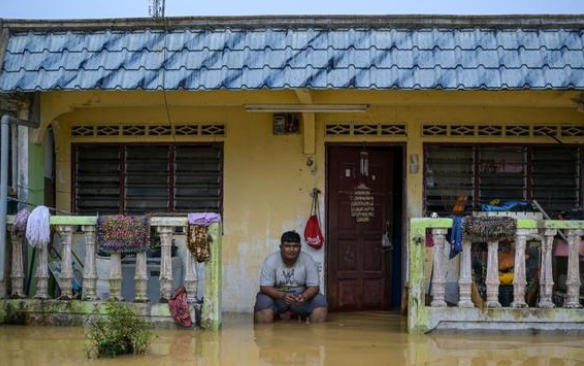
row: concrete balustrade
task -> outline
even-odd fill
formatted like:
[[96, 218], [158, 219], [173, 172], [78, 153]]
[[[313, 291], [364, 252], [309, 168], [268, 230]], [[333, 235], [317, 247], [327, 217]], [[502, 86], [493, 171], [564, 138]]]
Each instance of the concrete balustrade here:
[[[584, 330], [584, 310], [580, 310], [580, 274], [579, 245], [584, 235], [584, 221], [572, 221], [517, 219], [517, 229], [515, 237], [515, 247], [513, 289], [513, 300], [509, 307], [501, 307], [499, 300], [499, 279], [498, 242], [480, 243], [487, 246], [488, 253], [484, 286], [486, 294], [485, 310], [477, 308], [472, 300], [472, 286], [473, 282], [472, 269], [471, 242], [464, 241], [460, 259], [458, 277], [459, 297], [457, 302], [447, 303], [445, 293], [446, 272], [450, 269], [444, 246], [450, 246], [445, 236], [447, 231], [452, 225], [452, 219], [411, 219], [409, 247], [410, 252], [409, 265], [410, 270], [408, 314], [408, 327], [411, 332], [425, 332], [436, 327], [452, 329], [506, 329], [510, 326], [519, 329], [573, 329]], [[567, 235], [569, 251], [566, 285], [567, 289], [562, 308], [555, 308], [553, 300], [553, 260], [552, 253], [554, 238], [560, 229]], [[528, 241], [536, 241], [540, 243], [539, 265], [539, 296], [535, 307], [529, 309], [526, 300], [526, 245]], [[424, 259], [427, 254], [431, 254], [433, 262], [432, 275], [429, 279], [424, 276]], [[431, 249], [425, 247], [425, 231], [430, 229], [433, 237], [434, 245]], [[426, 282], [430, 280], [430, 305], [426, 306]]]
[[[97, 292], [96, 239], [97, 217], [87, 216], [53, 216], [50, 223], [57, 231], [61, 248], [58, 278], [61, 292], [59, 300], [75, 302], [73, 290], [73, 244], [74, 236], [79, 229], [85, 242], [85, 254], [83, 266], [83, 281], [81, 295], [82, 301], [99, 301]], [[187, 249], [183, 258], [184, 275], [181, 280], [187, 291], [187, 302], [193, 306], [199, 301], [198, 289], [198, 266], [203, 265], [206, 273], [204, 286], [205, 290], [201, 323], [206, 329], [217, 330], [221, 324], [220, 295], [221, 231], [220, 224], [211, 224], [209, 230], [212, 240], [211, 261], [199, 265]], [[172, 297], [173, 291], [172, 246], [177, 227], [183, 228], [181, 235], [187, 232], [187, 219], [183, 217], [152, 217], [150, 222], [160, 237], [161, 243], [160, 277], [160, 301], [166, 302]], [[23, 251], [25, 243], [24, 239], [12, 235], [11, 239], [12, 251], [10, 276], [11, 280], [11, 298], [26, 300], [24, 285], [25, 280]], [[48, 248], [36, 248], [35, 288], [34, 299], [51, 301], [48, 290], [49, 276]], [[134, 302], [140, 303], [148, 302], [148, 268], [146, 252], [136, 254], [135, 276], [131, 279], [135, 282]], [[111, 254], [109, 262], [109, 297], [114, 300], [123, 301], [122, 286], [122, 259], [120, 254]], [[8, 216], [9, 226], [13, 221], [13, 216]]]

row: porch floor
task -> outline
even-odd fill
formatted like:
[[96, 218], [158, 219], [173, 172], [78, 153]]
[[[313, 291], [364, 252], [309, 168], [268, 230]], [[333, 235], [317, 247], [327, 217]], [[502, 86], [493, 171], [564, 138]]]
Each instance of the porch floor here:
[[[156, 330], [158, 338], [149, 349], [146, 356], [125, 356], [105, 361], [109, 365], [131, 366], [195, 364], [202, 365], [433, 365], [498, 365], [509, 364], [513, 359], [513, 364], [570, 365], [584, 365], [584, 341], [581, 336], [569, 333], [529, 334], [447, 334], [407, 335], [405, 319], [394, 313], [374, 312], [355, 313], [332, 313], [328, 323], [321, 325], [307, 325], [296, 321], [280, 322], [271, 325], [253, 326], [251, 314], [225, 314], [223, 330], [216, 332]], [[84, 340], [81, 328], [10, 326], [0, 326], [0, 353], [3, 365], [45, 365], [76, 366], [90, 363], [85, 358]]]

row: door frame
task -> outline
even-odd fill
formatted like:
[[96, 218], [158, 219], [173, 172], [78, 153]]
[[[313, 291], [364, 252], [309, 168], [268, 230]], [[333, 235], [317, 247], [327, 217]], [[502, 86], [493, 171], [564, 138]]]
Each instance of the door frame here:
[[[406, 271], [407, 252], [406, 247], [408, 226], [406, 221], [407, 217], [407, 156], [407, 142], [325, 142], [325, 166], [324, 179], [325, 191], [324, 195], [325, 203], [325, 210], [324, 214], [325, 220], [325, 238], [330, 237], [330, 228], [328, 224], [330, 191], [329, 188], [330, 181], [329, 170], [331, 155], [330, 151], [332, 147], [381, 147], [401, 153], [401, 171], [403, 182], [401, 189], [401, 211], [400, 215], [402, 220], [401, 241], [400, 245], [401, 253], [400, 263], [401, 283], [396, 284], [390, 279], [391, 287], [390, 300], [395, 287], [401, 293], [404, 284], [403, 282], [406, 277], [405, 269]], [[331, 257], [331, 252], [328, 245], [325, 245], [325, 251], [324, 256], [325, 260], [324, 281], [326, 289], [325, 296], [329, 297], [331, 287], [329, 282], [330, 278], [329, 273]], [[399, 304], [395, 304], [390, 301], [390, 308], [394, 308]]]

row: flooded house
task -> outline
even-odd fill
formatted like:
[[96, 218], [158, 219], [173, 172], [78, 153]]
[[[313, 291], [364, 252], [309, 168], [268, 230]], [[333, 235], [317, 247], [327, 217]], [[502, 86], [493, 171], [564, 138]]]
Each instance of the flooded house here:
[[[62, 314], [86, 315], [95, 299], [106, 297], [147, 302], [138, 309], [156, 321], [170, 320], [165, 303], [177, 286], [184, 283], [202, 324], [217, 330], [223, 312], [252, 312], [263, 258], [278, 248], [281, 232], [293, 230], [303, 233], [315, 199], [326, 243], [321, 249], [302, 246], [319, 264], [322, 287], [331, 312], [408, 310], [408, 331], [421, 333], [436, 329], [582, 329], [580, 250], [584, 220], [556, 220], [554, 214], [582, 209], [582, 170], [584, 126], [584, 15], [541, 16], [297, 16], [79, 20], [62, 21], [0, 20], [0, 105], [10, 142], [8, 152], [9, 228], [18, 207], [42, 204], [56, 209], [50, 221], [57, 232], [53, 253], [36, 253], [19, 238], [8, 236], [1, 246], [2, 291], [17, 299], [4, 300], [0, 320], [73, 321]], [[97, 215], [149, 215], [159, 258], [101, 256], [95, 247]], [[474, 217], [512, 217], [514, 224], [510, 240], [462, 241], [459, 255], [451, 259], [448, 231], [453, 225], [452, 213]], [[196, 212], [219, 213], [222, 221], [211, 226], [211, 261], [198, 263], [185, 248], [186, 214]], [[537, 201], [542, 212], [482, 213], [481, 205], [498, 201]], [[500, 271], [504, 253], [513, 264]], [[19, 121], [32, 121], [33, 127], [17, 125]]]

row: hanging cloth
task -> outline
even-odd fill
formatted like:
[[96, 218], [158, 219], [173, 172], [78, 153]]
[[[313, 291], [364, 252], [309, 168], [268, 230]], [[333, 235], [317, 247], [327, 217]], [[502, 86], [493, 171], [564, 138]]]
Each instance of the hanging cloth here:
[[450, 252], [449, 257], [451, 259], [455, 258], [462, 250], [463, 234], [463, 228], [464, 218], [460, 216], [452, 215], [450, 217], [453, 221], [452, 227], [449, 231]]
[[145, 216], [134, 216], [114, 215], [112, 216], [99, 216], [97, 223], [97, 241], [99, 250], [107, 254], [117, 253], [132, 254], [147, 251], [150, 241], [150, 225], [149, 218]]
[[205, 262], [210, 260], [211, 252], [210, 244], [212, 240], [208, 233], [208, 226], [214, 223], [220, 222], [221, 218], [219, 214], [213, 213], [192, 213], [188, 215], [187, 247], [198, 262]]
[[509, 217], [475, 217], [469, 216], [464, 220], [463, 229], [463, 234], [464, 240], [468, 240], [472, 242], [488, 243], [494, 241], [508, 240], [512, 241], [515, 239], [516, 231], [516, 219]]
[[17, 213], [14, 218], [14, 221], [12, 226], [11, 231], [12, 236], [20, 238], [24, 237], [26, 232], [27, 224], [30, 213], [25, 207]]
[[324, 237], [322, 233], [320, 221], [320, 212], [318, 194], [320, 193], [318, 189], [314, 189], [312, 195], [313, 199], [312, 200], [311, 211], [310, 216], [307, 222], [305, 227], [304, 234], [305, 242], [310, 246], [315, 249], [321, 249], [324, 244]]
[[51, 239], [50, 220], [50, 214], [49, 209], [45, 206], [37, 206], [31, 213], [28, 218], [26, 225], [26, 238], [29, 244], [33, 247], [46, 247], [49, 243]]
[[178, 322], [181, 326], [186, 327], [192, 327], [192, 319], [190, 314], [189, 307], [187, 300], [187, 292], [184, 286], [180, 286], [175, 292], [171, 298], [168, 303], [170, 312], [174, 320]]

